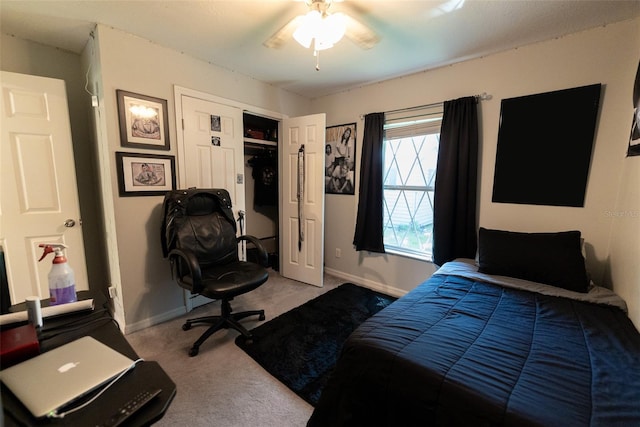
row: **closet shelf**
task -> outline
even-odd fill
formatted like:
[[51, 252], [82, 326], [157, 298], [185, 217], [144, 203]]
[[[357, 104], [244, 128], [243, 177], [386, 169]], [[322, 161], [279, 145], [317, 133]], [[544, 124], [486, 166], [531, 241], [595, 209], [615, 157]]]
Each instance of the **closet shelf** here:
[[272, 141], [257, 139], [245, 137], [244, 138], [245, 145], [246, 143], [253, 144], [257, 144], [263, 146], [270, 146], [277, 147], [277, 143], [276, 141]]

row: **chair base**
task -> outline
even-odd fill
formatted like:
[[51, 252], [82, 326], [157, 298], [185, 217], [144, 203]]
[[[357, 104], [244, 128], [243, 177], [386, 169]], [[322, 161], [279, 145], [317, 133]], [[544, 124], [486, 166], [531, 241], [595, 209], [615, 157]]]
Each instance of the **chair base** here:
[[187, 319], [182, 329], [186, 331], [190, 329], [195, 324], [209, 324], [211, 325], [200, 337], [193, 345], [188, 354], [192, 357], [198, 355], [200, 345], [214, 333], [221, 329], [233, 328], [239, 332], [250, 342], [252, 339], [252, 334], [238, 322], [239, 320], [255, 315], [259, 316], [259, 320], [265, 320], [265, 315], [264, 310], [254, 310], [237, 313], [233, 313], [229, 301], [223, 299], [221, 305], [222, 310], [221, 315], [200, 317], [199, 318]]

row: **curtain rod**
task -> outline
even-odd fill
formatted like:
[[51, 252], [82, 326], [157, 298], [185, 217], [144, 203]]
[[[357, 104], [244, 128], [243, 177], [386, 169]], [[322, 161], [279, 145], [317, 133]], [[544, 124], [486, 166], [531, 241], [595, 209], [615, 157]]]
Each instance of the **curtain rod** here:
[[[405, 108], [386, 111], [384, 112], [387, 114], [391, 113], [406, 112], [418, 109], [421, 109], [433, 107], [443, 104], [443, 102], [434, 103]], [[481, 94], [474, 95], [477, 102], [484, 100], [488, 100], [492, 99], [492, 95], [485, 92]], [[361, 114], [360, 117], [361, 120], [364, 119], [365, 114]]]

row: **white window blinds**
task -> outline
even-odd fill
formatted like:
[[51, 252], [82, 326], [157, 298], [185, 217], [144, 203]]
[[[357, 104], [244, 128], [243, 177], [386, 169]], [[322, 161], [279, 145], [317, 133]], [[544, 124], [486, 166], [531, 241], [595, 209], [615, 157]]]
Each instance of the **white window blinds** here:
[[385, 139], [389, 140], [396, 139], [418, 135], [428, 135], [440, 132], [443, 112], [443, 104], [439, 103], [426, 106], [417, 107], [394, 111], [385, 113]]

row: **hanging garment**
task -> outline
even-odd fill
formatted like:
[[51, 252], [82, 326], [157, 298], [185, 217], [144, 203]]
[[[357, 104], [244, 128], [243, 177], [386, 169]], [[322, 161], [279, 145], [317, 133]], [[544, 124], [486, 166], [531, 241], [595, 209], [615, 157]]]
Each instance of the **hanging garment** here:
[[253, 168], [252, 175], [254, 179], [254, 206], [278, 206], [278, 183], [277, 160], [276, 156], [266, 152], [263, 154], [255, 156], [248, 161], [249, 165]]

